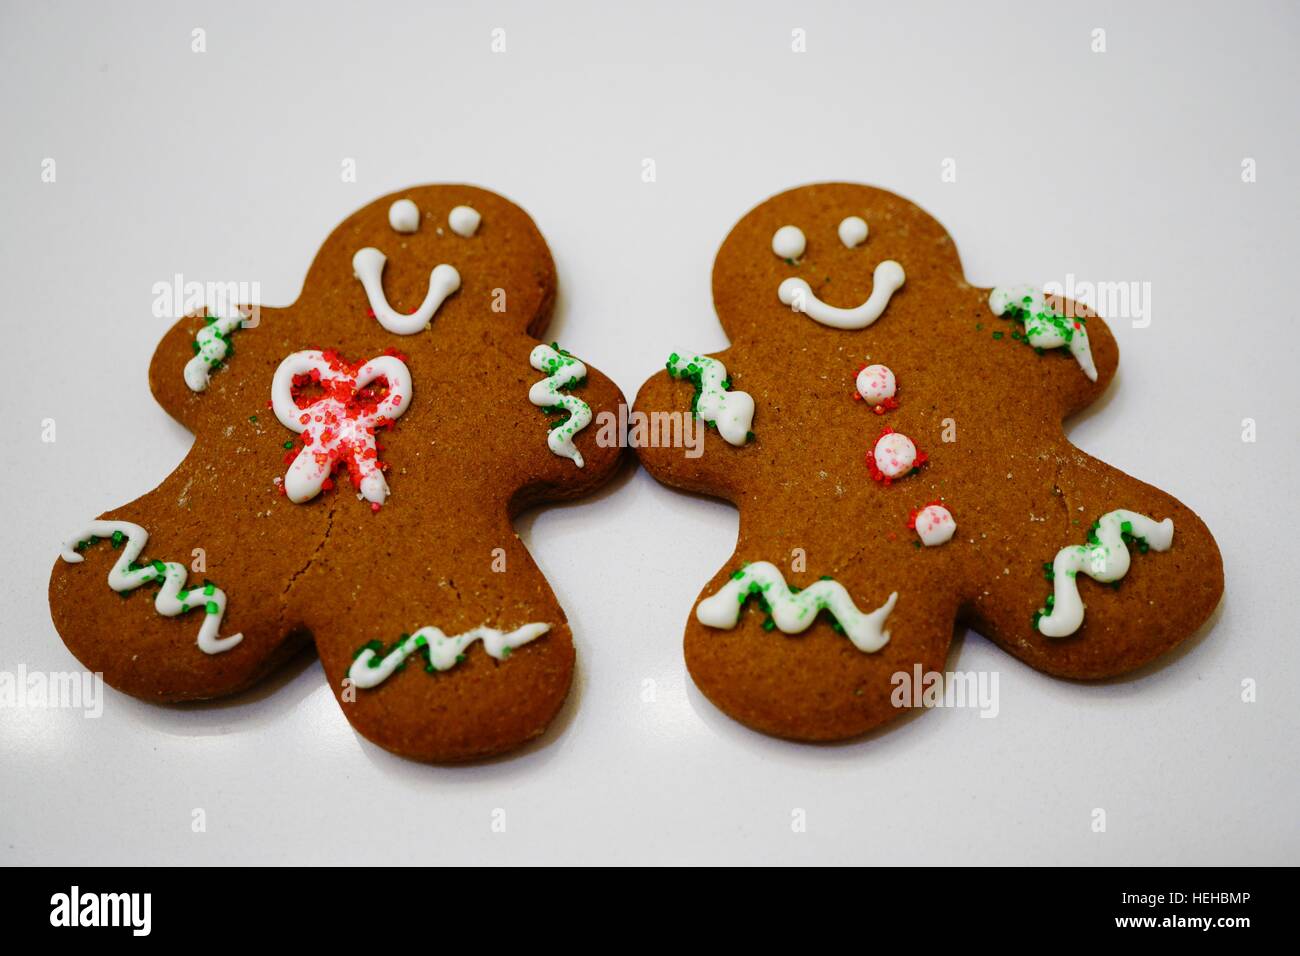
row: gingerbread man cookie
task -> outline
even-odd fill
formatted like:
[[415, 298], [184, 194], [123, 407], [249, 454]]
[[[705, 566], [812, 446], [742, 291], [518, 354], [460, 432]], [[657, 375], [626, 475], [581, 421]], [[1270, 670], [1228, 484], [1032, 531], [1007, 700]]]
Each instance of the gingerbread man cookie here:
[[409, 189], [369, 204], [337, 227], [315, 257], [298, 301], [286, 308], [263, 308], [254, 328], [239, 309], [177, 321], [155, 352], [148, 375], [155, 398], [197, 439], [187, 458], [156, 490], [70, 532], [51, 578], [49, 596], [55, 626], [73, 654], [115, 688], [150, 701], [184, 701], [229, 695], [255, 682], [311, 641], [347, 717], [364, 736], [398, 754], [433, 762], [464, 760], [506, 751], [541, 733], [560, 709], [571, 683], [575, 654], [564, 612], [511, 526], [512, 515], [537, 502], [586, 495], [614, 474], [621, 454], [617, 442], [597, 443], [592, 410], [616, 410], [623, 398], [614, 383], [561, 348], [539, 342], [555, 302], [556, 272], [547, 244], [526, 212], [500, 196], [471, 186], [436, 185]]
[[776, 195], [747, 214], [724, 241], [713, 268], [714, 307], [733, 345], [715, 357], [676, 352], [636, 397], [638, 413], [690, 410], [712, 427], [697, 458], [670, 447], [639, 447], [641, 462], [661, 482], [731, 500], [741, 511], [736, 554], [705, 587], [687, 622], [684, 654], [699, 688], [728, 715], [761, 732], [799, 740], [838, 740], [863, 733], [902, 714], [893, 694], [900, 674], [943, 671], [955, 624], [970, 625], [1037, 670], [1066, 678], [1104, 678], [1138, 668], [1194, 633], [1213, 612], [1224, 588], [1219, 550], [1203, 521], [1175, 498], [1083, 453], [1066, 440], [1061, 421], [1099, 398], [1115, 374], [1119, 348], [1105, 323], [1074, 303], [1046, 297], [1033, 288], [979, 289], [967, 283], [953, 242], [941, 225], [915, 205], [886, 191], [853, 184], [820, 184]]

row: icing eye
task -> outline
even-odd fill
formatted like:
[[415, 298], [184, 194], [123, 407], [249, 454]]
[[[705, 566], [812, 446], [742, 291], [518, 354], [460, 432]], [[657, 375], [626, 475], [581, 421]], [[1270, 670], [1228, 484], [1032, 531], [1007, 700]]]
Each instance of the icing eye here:
[[467, 238], [474, 236], [481, 222], [481, 214], [472, 208], [462, 205], [452, 209], [448, 217], [448, 222], [452, 231], [461, 236]]
[[804, 253], [806, 246], [806, 239], [804, 233], [797, 227], [790, 224], [779, 228], [774, 234], [772, 240], [772, 250], [779, 257], [783, 259], [797, 259]]
[[841, 241], [847, 248], [854, 248], [866, 240], [868, 235], [868, 225], [861, 217], [851, 216], [842, 220], [838, 227], [838, 234]]
[[396, 232], [409, 234], [416, 232], [419, 226], [420, 218], [420, 211], [414, 202], [408, 199], [401, 199], [394, 202], [389, 208], [388, 217], [390, 225]]

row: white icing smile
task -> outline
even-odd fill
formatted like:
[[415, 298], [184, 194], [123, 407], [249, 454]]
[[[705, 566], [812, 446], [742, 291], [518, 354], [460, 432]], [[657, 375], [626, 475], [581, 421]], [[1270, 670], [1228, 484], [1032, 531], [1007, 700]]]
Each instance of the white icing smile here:
[[873, 279], [873, 287], [869, 298], [856, 308], [846, 309], [827, 304], [818, 297], [804, 279], [796, 277], [786, 278], [777, 289], [780, 302], [826, 326], [849, 330], [863, 329], [871, 325], [883, 314], [894, 292], [901, 288], [905, 280], [904, 268], [895, 260], [885, 260], [876, 266]]
[[[819, 299], [806, 280], [796, 277], [786, 278], [778, 287], [778, 297], [782, 303], [826, 326], [849, 330], [863, 329], [871, 325], [883, 314], [893, 294], [904, 284], [905, 274], [901, 265], [893, 260], [885, 260], [875, 267], [872, 291], [866, 302], [854, 308], [846, 309], [832, 306]], [[772, 251], [792, 264], [803, 255], [806, 247], [806, 237], [798, 227], [787, 225], [777, 230], [772, 239]], [[857, 216], [849, 216], [840, 223], [837, 231], [843, 246], [852, 249], [866, 241], [869, 231], [866, 221]]]
[[414, 313], [407, 315], [396, 312], [388, 303], [382, 285], [382, 276], [387, 257], [376, 248], [366, 247], [355, 253], [352, 264], [355, 274], [362, 284], [376, 318], [385, 329], [396, 334], [409, 335], [421, 331], [433, 318], [444, 301], [461, 287], [460, 273], [451, 265], [439, 264], [431, 272], [428, 292], [422, 304]]

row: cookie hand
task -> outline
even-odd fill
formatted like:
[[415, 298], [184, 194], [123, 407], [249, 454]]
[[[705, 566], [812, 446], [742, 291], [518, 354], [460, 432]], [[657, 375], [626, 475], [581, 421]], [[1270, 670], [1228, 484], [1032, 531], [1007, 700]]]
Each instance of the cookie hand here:
[[[208, 699], [235, 693], [257, 681], [306, 642], [284, 618], [280, 592], [307, 563], [329, 520], [326, 509], [300, 509], [274, 493], [273, 486], [239, 478], [263, 467], [271, 475], [280, 461], [274, 434], [259, 437], [257, 429], [279, 428], [274, 422], [243, 422], [236, 426], [243, 439], [236, 455], [201, 437], [183, 464], [150, 493], [99, 518], [65, 530], [67, 547], [52, 569], [48, 592], [53, 621], [66, 646], [88, 670], [102, 673], [110, 686], [143, 699], [161, 701]], [[228, 534], [227, 526], [240, 529], [238, 535]]]
[[506, 436], [510, 444], [500, 453], [501, 467], [517, 470], [509, 506], [512, 516], [536, 502], [576, 497], [597, 487], [613, 476], [623, 457], [622, 416], [625, 400], [617, 384], [570, 352], [529, 339], [521, 339], [506, 346], [509, 354], [522, 357], [516, 368], [505, 371], [493, 387], [518, 397], [517, 420]]
[[728, 351], [709, 356], [693, 352], [674, 352], [667, 360], [667, 367], [645, 382], [636, 396], [629, 436], [646, 468], [659, 482], [732, 500], [739, 495], [759, 453], [753, 419], [762, 412], [756, 409], [754, 396], [731, 383], [732, 370], [728, 367]]
[[165, 334], [154, 351], [149, 370], [149, 382], [152, 393], [168, 414], [194, 433], [203, 410], [227, 405], [232, 389], [237, 389], [248, 376], [230, 369], [241, 346], [252, 346], [252, 337], [259, 336], [258, 327], [287, 310], [265, 307], [232, 306], [207, 310], [177, 320]]

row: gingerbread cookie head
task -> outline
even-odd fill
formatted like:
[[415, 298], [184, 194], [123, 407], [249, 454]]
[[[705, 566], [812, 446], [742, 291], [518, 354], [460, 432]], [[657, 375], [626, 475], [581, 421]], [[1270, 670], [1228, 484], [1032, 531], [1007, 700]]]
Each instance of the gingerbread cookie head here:
[[[904, 300], [942, 299], [953, 286], [963, 281], [955, 245], [942, 226], [923, 210], [898, 196], [866, 186], [838, 184], [793, 190], [774, 197], [742, 217], [722, 244], [713, 267], [714, 302], [721, 324], [733, 340], [761, 331], [779, 338], [790, 333], [790, 312], [796, 309], [823, 328], [844, 331], [867, 330], [892, 304], [897, 312], [908, 308]], [[923, 264], [903, 265], [900, 256], [918, 264], [917, 253], [924, 254]], [[910, 295], [899, 295], [905, 284]]]
[[638, 412], [692, 412], [710, 426], [701, 456], [651, 444], [637, 449], [648, 470], [665, 483], [726, 498], [741, 509], [740, 533], [734, 557], [703, 590], [686, 624], [685, 658], [698, 687], [727, 713], [755, 729], [798, 740], [849, 738], [891, 720], [921, 700], [908, 692], [914, 675], [943, 672], [955, 624], [969, 624], [1038, 670], [1063, 677], [1100, 678], [1138, 668], [1195, 632], [1218, 604], [1223, 571], [1216, 543], [1199, 518], [1176, 499], [1082, 453], [1066, 440], [1061, 421], [1099, 396], [1114, 376], [1119, 350], [1105, 322], [1080, 306], [1027, 285], [977, 289], [965, 280], [954, 243], [934, 218], [895, 194], [855, 184], [818, 184], [779, 194], [748, 213], [724, 240], [713, 269], [714, 306], [733, 344], [717, 356], [679, 349], [637, 395]]
[[[300, 302], [354, 299], [362, 292], [378, 326], [397, 336], [410, 336], [433, 326], [435, 319], [440, 333], [499, 335], [510, 331], [539, 333], [549, 319], [556, 287], [555, 269], [549, 249], [531, 217], [514, 203], [492, 192], [472, 187], [425, 187], [388, 196], [357, 211], [330, 233], [309, 270]], [[428, 188], [452, 190], [430, 194]], [[509, 287], [502, 284], [505, 276], [512, 278]]]
[[149, 380], [159, 404], [196, 434], [190, 455], [156, 490], [72, 532], [52, 573], [49, 599], [55, 624], [74, 655], [114, 686], [147, 700], [176, 701], [228, 695], [258, 680], [304, 644], [313, 643], [346, 716], [363, 735], [397, 753], [424, 760], [457, 761], [506, 751], [541, 733], [562, 706], [570, 684], [575, 654], [565, 617], [545, 580], [511, 527], [510, 517], [534, 502], [585, 495], [613, 475], [621, 452], [588, 427], [600, 409], [616, 410], [622, 398], [613, 383], [563, 348], [538, 341], [555, 299], [556, 271], [543, 238], [524, 210], [494, 193], [468, 186], [423, 186], [379, 199], [344, 220], [319, 250], [297, 302], [285, 308], [224, 308], [178, 321], [154, 353]]

